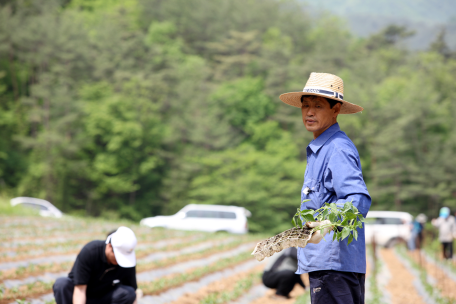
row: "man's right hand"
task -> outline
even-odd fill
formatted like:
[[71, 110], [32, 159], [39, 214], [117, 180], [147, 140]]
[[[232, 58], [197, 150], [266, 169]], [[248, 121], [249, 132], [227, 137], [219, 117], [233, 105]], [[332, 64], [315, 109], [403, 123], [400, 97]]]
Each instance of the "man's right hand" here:
[[87, 285], [77, 285], [74, 287], [73, 300], [73, 304], [86, 304], [86, 293]]
[[[318, 244], [331, 229], [333, 228], [328, 226], [328, 227], [321, 229], [323, 230], [318, 230], [313, 233], [308, 243]], [[317, 222], [308, 222], [307, 221], [306, 226], [310, 228], [314, 228], [320, 226], [329, 225], [332, 223], [328, 220], [323, 220], [325, 221]]]

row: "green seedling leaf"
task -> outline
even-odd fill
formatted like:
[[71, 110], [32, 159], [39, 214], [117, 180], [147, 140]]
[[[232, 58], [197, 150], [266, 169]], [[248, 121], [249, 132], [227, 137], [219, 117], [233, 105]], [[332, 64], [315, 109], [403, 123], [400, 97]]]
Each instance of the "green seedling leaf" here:
[[322, 212], [322, 217], [325, 218], [327, 218], [329, 214], [329, 209], [325, 209], [323, 213]]
[[340, 240], [343, 240], [350, 235], [350, 229], [348, 227], [344, 227], [342, 231], [342, 239]]
[[329, 220], [333, 223], [335, 223], [337, 221], [337, 217], [335, 213], [330, 213], [328, 217]]
[[351, 243], [353, 239], [353, 235], [351, 233], [348, 238], [348, 244], [350, 244]]
[[358, 233], [356, 229], [353, 230], [353, 235], [355, 239], [356, 241], [358, 237]]
[[349, 219], [350, 220], [352, 220], [357, 219], [357, 215], [352, 212], [351, 210], [348, 210], [345, 215], [345, 217]]
[[304, 211], [300, 211], [300, 213], [302, 216], [310, 214], [310, 215], [314, 215], [315, 214], [315, 210], [302, 210]]
[[302, 228], [302, 222], [301, 217], [297, 216], [297, 220], [296, 221], [298, 226], [296, 227]]
[[344, 218], [344, 219], [340, 224], [339, 226], [344, 226], [344, 227], [348, 225], [348, 218]]
[[315, 221], [314, 217], [312, 216], [314, 215], [308, 214], [304, 215], [303, 217], [306, 221], [307, 222], [311, 222]]

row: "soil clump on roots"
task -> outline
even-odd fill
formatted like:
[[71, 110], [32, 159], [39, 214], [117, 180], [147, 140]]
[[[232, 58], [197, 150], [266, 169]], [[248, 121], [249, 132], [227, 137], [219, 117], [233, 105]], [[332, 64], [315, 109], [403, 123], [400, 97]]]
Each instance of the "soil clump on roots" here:
[[269, 257], [287, 248], [292, 247], [299, 247], [304, 248], [311, 237], [312, 233], [312, 229], [307, 227], [303, 228], [298, 228], [294, 227], [265, 240], [258, 243], [252, 253], [258, 261], [262, 261], [265, 257]]

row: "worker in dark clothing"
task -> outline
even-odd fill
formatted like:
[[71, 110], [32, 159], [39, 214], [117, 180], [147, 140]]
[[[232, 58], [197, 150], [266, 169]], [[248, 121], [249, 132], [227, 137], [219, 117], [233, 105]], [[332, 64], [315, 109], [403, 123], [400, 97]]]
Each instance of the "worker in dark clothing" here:
[[137, 289], [135, 265], [136, 265], [136, 259], [134, 250], [137, 240], [133, 231], [126, 227], [121, 227], [116, 231], [109, 235], [106, 241], [92, 241], [85, 245], [77, 257], [69, 276], [57, 279], [53, 286], [54, 295], [57, 304], [129, 304], [136, 303], [136, 289]]
[[299, 274], [295, 274], [298, 267], [297, 253], [297, 249], [293, 247], [290, 247], [276, 254], [269, 258], [262, 277], [263, 282], [265, 286], [272, 289], [276, 289], [276, 297], [289, 298], [289, 294], [293, 289], [296, 283], [305, 288], [305, 286]]

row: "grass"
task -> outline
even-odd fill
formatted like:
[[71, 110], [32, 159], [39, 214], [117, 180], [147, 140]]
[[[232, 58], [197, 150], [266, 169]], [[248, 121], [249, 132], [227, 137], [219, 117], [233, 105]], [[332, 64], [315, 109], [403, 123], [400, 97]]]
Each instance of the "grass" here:
[[25, 208], [20, 206], [16, 206], [16, 207], [11, 206], [10, 201], [11, 198], [4, 195], [0, 195], [0, 215], [13, 216], [39, 216], [39, 214], [37, 210], [29, 209], [31, 208]]

